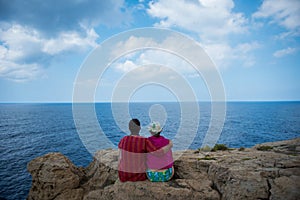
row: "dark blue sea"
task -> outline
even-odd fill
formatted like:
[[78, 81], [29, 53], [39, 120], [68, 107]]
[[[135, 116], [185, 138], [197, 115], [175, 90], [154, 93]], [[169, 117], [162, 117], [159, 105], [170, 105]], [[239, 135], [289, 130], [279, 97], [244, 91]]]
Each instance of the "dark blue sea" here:
[[[60, 152], [67, 156], [73, 163], [79, 166], [87, 166], [92, 160], [92, 156], [85, 146], [94, 145], [83, 142], [84, 138], [77, 131], [73, 117], [72, 108], [72, 104], [66, 103], [55, 103], [51, 104], [0, 104], [0, 199], [26, 199], [31, 185], [31, 177], [26, 168], [28, 162], [37, 157], [50, 152]], [[250, 147], [256, 144], [266, 142], [290, 139], [300, 137], [300, 102], [231, 102], [227, 104], [225, 123], [218, 141], [230, 147]], [[182, 137], [188, 137], [192, 134], [190, 128], [195, 125], [194, 113], [182, 119], [181, 115], [181, 111], [179, 103], [130, 103], [128, 108], [131, 117], [140, 119], [143, 127], [141, 135], [149, 136], [146, 128], [155, 115], [158, 121], [162, 120], [164, 125], [163, 136], [174, 140], [178, 129], [181, 125], [181, 120], [184, 120], [186, 125], [183, 129]], [[110, 103], [98, 103], [92, 106], [96, 114], [97, 122], [100, 126], [104, 135], [113, 145], [117, 145], [119, 140], [125, 135], [124, 131], [115, 120], [116, 117], [122, 121], [126, 126], [129, 119], [123, 112], [125, 104], [120, 103], [115, 105], [115, 115], [113, 115]], [[199, 148], [202, 144], [204, 136], [208, 129], [211, 116], [211, 103], [199, 103], [200, 113], [200, 121], [195, 123], [199, 126], [189, 145], [188, 143], [188, 148], [195, 149]], [[95, 129], [88, 123], [93, 123], [89, 116], [85, 116], [85, 106], [83, 103], [82, 108], [82, 117], [85, 126], [81, 126], [81, 131], [86, 131], [88, 138], [98, 137]], [[108, 147], [100, 142], [91, 148], [95, 150]], [[91, 106], [86, 106], [88, 110]]]

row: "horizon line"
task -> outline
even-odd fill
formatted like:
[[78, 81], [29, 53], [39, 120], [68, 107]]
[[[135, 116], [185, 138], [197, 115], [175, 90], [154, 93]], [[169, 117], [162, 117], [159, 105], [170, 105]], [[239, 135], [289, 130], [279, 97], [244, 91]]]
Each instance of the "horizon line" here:
[[15, 101], [7, 102], [3, 101], [2, 103], [0, 100], [0, 104], [89, 104], [108, 103], [187, 103], [192, 102], [205, 103], [209, 103], [213, 102], [218, 103], [218, 102], [223, 103], [221, 102], [230, 103], [237, 103], [250, 102], [248, 103], [255, 102], [280, 102], [300, 102], [300, 100], [238, 100], [218, 101], [208, 101], [202, 100], [204, 101], [129, 101], [131, 102], [126, 101], [114, 102], [106, 101], [86, 102], [82, 102], [62, 101]]

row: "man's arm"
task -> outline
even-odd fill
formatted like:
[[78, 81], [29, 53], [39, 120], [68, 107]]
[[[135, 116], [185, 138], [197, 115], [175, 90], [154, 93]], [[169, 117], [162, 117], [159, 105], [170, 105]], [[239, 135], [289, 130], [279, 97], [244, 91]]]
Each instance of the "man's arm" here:
[[173, 144], [171, 140], [169, 140], [169, 144], [162, 148], [164, 154], [168, 152], [173, 146]]
[[146, 142], [147, 141], [146, 145], [147, 149], [147, 153], [148, 152], [156, 156], [160, 157], [167, 153], [171, 148], [172, 148], [173, 144], [171, 140], [169, 140], [169, 144], [161, 148], [159, 148], [155, 147], [147, 138]]

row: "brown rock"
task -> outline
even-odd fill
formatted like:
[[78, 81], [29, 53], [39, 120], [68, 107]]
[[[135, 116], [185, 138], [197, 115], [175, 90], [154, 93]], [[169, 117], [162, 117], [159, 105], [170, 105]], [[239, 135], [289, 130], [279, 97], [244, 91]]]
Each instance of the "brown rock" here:
[[206, 199], [215, 199], [215, 200], [219, 199], [219, 195], [216, 191], [211, 188], [206, 186], [206, 183], [203, 183], [200, 181], [185, 179], [177, 179], [169, 182], [161, 183], [155, 183], [147, 181], [139, 182], [128, 182], [122, 183], [118, 181], [112, 186], [107, 189], [105, 188], [103, 192], [103, 196], [108, 197], [112, 199], [122, 200], [127, 199], [141, 199], [146, 200], [161, 199], [163, 200], [166, 199], [199, 199], [197, 200]]
[[102, 189], [106, 186], [113, 184], [118, 178], [117, 165], [118, 167], [118, 151], [114, 150], [104, 150], [97, 152], [95, 155], [94, 161], [89, 165], [85, 171], [87, 180], [82, 186], [82, 187], [87, 189], [85, 190], [93, 190]]
[[71, 162], [70, 160], [63, 155], [59, 153], [50, 153], [46, 155], [35, 159], [30, 162], [27, 167], [32, 176], [32, 186], [29, 193], [28, 199], [30, 200], [49, 199], [53, 199], [60, 194], [69, 189], [73, 189], [78, 187], [80, 182], [81, 176], [84, 174], [78, 170]]
[[28, 164], [28, 170], [32, 176], [32, 186], [27, 199], [82, 199], [87, 200], [102, 199], [106, 200], [111, 199], [123, 200], [130, 199], [198, 199], [277, 199], [299, 199], [300, 193], [300, 154], [299, 150], [300, 142], [300, 138], [293, 140], [262, 144], [259, 146], [272, 146], [266, 151], [257, 150], [257, 146], [242, 151], [234, 150], [211, 152], [202, 152], [190, 150], [183, 152], [178, 152], [174, 153], [174, 157], [179, 158], [174, 162], [175, 174], [171, 181], [163, 183], [153, 183], [148, 181], [138, 182], [127, 182], [123, 183], [119, 181], [117, 172], [118, 154], [118, 150], [102, 150], [96, 153], [94, 161], [85, 169], [79, 169], [72, 164], [66, 157], [59, 153], [52, 153], [35, 159]]
[[103, 195], [103, 189], [100, 189], [96, 190], [88, 191], [86, 195], [84, 196], [83, 200], [97, 200], [101, 198], [101, 200], [111, 199], [112, 198], [107, 198], [109, 197]]
[[85, 191], [81, 188], [77, 188], [79, 189], [69, 189], [65, 191], [54, 199], [57, 200], [65, 200], [69, 199], [74, 200], [82, 200], [83, 196], [83, 193]]
[[288, 177], [286, 176], [282, 176], [270, 181], [270, 186], [271, 188], [270, 193], [271, 191], [271, 195], [270, 199], [273, 200], [296, 200], [300, 198], [300, 176], [292, 176]]

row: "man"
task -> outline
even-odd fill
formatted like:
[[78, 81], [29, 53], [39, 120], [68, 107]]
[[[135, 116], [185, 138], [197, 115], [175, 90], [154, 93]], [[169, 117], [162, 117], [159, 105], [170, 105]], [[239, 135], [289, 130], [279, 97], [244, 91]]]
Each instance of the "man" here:
[[141, 129], [140, 125], [140, 121], [137, 119], [132, 119], [129, 123], [129, 129], [131, 134], [122, 138], [118, 145], [120, 152], [120, 159], [118, 168], [118, 172], [119, 178], [121, 182], [130, 181], [143, 181], [147, 179], [146, 174], [146, 168], [147, 170], [146, 161], [146, 154], [151, 153], [159, 156], [164, 154], [168, 152], [173, 145], [171, 141], [168, 145], [164, 147], [159, 149], [152, 144], [148, 139], [139, 135]]

